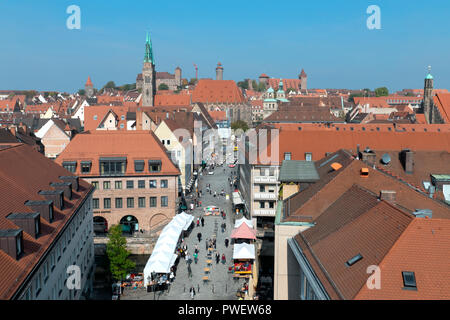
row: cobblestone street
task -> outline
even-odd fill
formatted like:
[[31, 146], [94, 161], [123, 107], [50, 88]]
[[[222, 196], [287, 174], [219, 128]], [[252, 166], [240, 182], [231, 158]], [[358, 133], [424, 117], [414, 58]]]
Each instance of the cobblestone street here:
[[[201, 200], [202, 205], [194, 210], [194, 222], [196, 226], [197, 217], [201, 217], [206, 206], [216, 206], [226, 211], [226, 229], [223, 234], [220, 226], [225, 221], [219, 216], [204, 216], [205, 225], [193, 228], [189, 236], [184, 239], [188, 247], [188, 251], [191, 256], [197, 243], [199, 252], [197, 265], [193, 261], [191, 265], [192, 273], [192, 278], [188, 277], [188, 265], [184, 259], [180, 259], [177, 270], [176, 277], [169, 290], [163, 292], [147, 293], [145, 289], [127, 289], [121, 299], [126, 300], [191, 300], [189, 289], [194, 286], [196, 293], [194, 300], [237, 300], [236, 292], [242, 286], [246, 279], [233, 280], [233, 274], [228, 272], [228, 268], [231, 264], [232, 260], [233, 247], [230, 243], [227, 249], [225, 245], [225, 238], [229, 238], [233, 227], [235, 218], [232, 209], [231, 193], [232, 189], [228, 180], [234, 170], [225, 165], [221, 167], [216, 167], [213, 175], [208, 175], [206, 170], [200, 175], [198, 187], [202, 192]], [[216, 233], [216, 252], [226, 256], [226, 264], [220, 262], [216, 265], [215, 252], [212, 253], [211, 265], [207, 264], [207, 253], [205, 241], [212, 238]], [[218, 195], [222, 189], [231, 196], [229, 201], [223, 196]], [[206, 194], [206, 184], [211, 184], [212, 194]], [[203, 239], [199, 242], [197, 236], [200, 231]], [[210, 281], [204, 282], [203, 276], [208, 276]], [[209, 273], [205, 272], [204, 268], [210, 268]], [[214, 198], [214, 191], [218, 193]], [[188, 202], [192, 199], [188, 198]]]

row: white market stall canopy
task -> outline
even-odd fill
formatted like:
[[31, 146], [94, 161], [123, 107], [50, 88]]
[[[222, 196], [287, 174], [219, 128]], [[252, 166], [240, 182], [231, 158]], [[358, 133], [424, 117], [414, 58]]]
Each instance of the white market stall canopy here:
[[243, 217], [243, 218], [236, 220], [235, 223], [234, 228], [238, 228], [240, 227], [242, 223], [246, 223], [250, 228], [253, 228], [253, 224], [252, 221], [247, 219]]
[[232, 201], [234, 206], [238, 205], [243, 204], [243, 202], [241, 197], [239, 193], [240, 192], [233, 192], [232, 195]]
[[147, 286], [148, 278], [152, 272], [161, 273], [169, 273], [177, 257], [175, 250], [181, 234], [183, 230], [187, 230], [189, 226], [193, 221], [194, 217], [183, 212], [180, 214], [175, 216], [172, 220], [162, 231], [150, 257], [144, 269], [144, 282]]
[[233, 253], [233, 259], [255, 259], [255, 248], [254, 244], [240, 243], [242, 244], [234, 244]]

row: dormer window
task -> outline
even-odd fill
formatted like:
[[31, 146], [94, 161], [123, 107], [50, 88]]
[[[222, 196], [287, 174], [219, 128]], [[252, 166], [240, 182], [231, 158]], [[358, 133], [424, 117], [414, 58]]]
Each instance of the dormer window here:
[[144, 170], [145, 163], [144, 160], [135, 160], [134, 162], [135, 168], [135, 172], [143, 172]]
[[77, 162], [75, 161], [64, 161], [63, 164], [62, 164], [65, 169], [72, 173], [74, 173], [76, 172], [76, 168]]
[[160, 172], [161, 170], [161, 164], [162, 166], [161, 160], [149, 160], [149, 171], [152, 172]]
[[81, 161], [81, 173], [84, 174], [90, 173], [92, 165], [92, 161]]

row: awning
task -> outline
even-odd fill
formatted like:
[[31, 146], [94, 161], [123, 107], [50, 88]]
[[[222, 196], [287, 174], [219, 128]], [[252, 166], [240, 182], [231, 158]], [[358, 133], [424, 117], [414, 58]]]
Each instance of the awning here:
[[255, 246], [252, 244], [242, 243], [240, 244], [234, 244], [233, 253], [233, 259], [255, 259]]
[[232, 199], [233, 205], [237, 206], [238, 205], [243, 204], [243, 202], [241, 197], [239, 193], [240, 192], [233, 192], [232, 195]]
[[256, 238], [256, 230], [253, 229], [249, 227], [246, 223], [242, 223], [238, 228], [233, 230], [231, 234], [231, 238], [234, 239], [251, 239], [255, 240]]

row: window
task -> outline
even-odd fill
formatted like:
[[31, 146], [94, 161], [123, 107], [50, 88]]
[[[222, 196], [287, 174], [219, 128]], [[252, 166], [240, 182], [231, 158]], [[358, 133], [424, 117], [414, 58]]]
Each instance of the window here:
[[127, 198], [127, 208], [134, 208], [134, 198]]
[[121, 157], [123, 158], [100, 158], [100, 174], [103, 175], [122, 175], [125, 173], [126, 169], [126, 157]]
[[260, 208], [265, 208], [265, 202], [261, 201], [260, 204]]
[[157, 207], [157, 197], [150, 197], [150, 201], [149, 206], [152, 207]]
[[22, 254], [22, 234], [19, 234], [16, 238], [16, 255], [19, 256]]
[[166, 143], [168, 145], [170, 145], [170, 140], [167, 140]]
[[122, 202], [122, 198], [116, 198], [116, 207], [117, 209], [121, 209], [123, 205]]
[[402, 274], [403, 279], [404, 287], [403, 289], [412, 290], [417, 290], [416, 280], [415, 277], [415, 273], [413, 272], [407, 271], [403, 271]]
[[104, 209], [110, 209], [111, 207], [111, 199], [109, 198], [104, 198]]
[[122, 122], [124, 119], [125, 121], [125, 116], [123, 114], [121, 117]]
[[44, 280], [44, 284], [46, 283], [49, 277], [48, 262], [46, 262], [45, 264], [44, 262], [43, 269], [43, 274]]
[[[55, 267], [56, 263], [55, 258], [55, 253], [52, 253], [50, 257], [50, 270], [53, 271]], [[58, 252], [58, 249], [57, 250]]]
[[111, 188], [111, 184], [110, 181], [104, 181], [103, 184], [103, 189], [105, 190], [109, 190]]
[[135, 168], [135, 172], [143, 172], [144, 170], [145, 163], [144, 160], [135, 160], [134, 162]]
[[35, 232], [36, 238], [39, 234], [40, 236], [40, 219], [35, 219]]
[[127, 188], [128, 189], [133, 189], [134, 187], [134, 181], [132, 180], [130, 180], [126, 182]]
[[150, 188], [157, 188], [157, 180], [150, 180]]
[[91, 161], [81, 161], [81, 173], [88, 174], [86, 173], [90, 173], [91, 169], [92, 163]]
[[35, 295], [36, 298], [39, 294], [41, 290], [41, 273], [39, 273], [36, 277], [34, 281]]
[[122, 189], [122, 181], [115, 181], [115, 189]]
[[98, 190], [99, 188], [99, 182], [97, 181], [93, 181], [90, 183], [94, 186], [95, 190]]
[[260, 168], [260, 176], [265, 176], [265, 168]]
[[138, 200], [138, 207], [141, 208], [145, 208], [145, 197], [139, 197]]
[[161, 160], [149, 160], [149, 171], [152, 172], [160, 172], [161, 170]]
[[308, 161], [312, 161], [312, 153], [305, 153], [305, 160]]
[[67, 170], [72, 173], [75, 173], [76, 172], [76, 168], [77, 162], [75, 161], [66, 161], [68, 162], [63, 162], [63, 167]]
[[99, 199], [97, 198], [93, 198], [93, 209], [99, 209]]
[[291, 153], [289, 152], [285, 153], [284, 154], [284, 160], [291, 160]]
[[270, 201], [269, 204], [269, 208], [273, 209], [274, 207], [274, 203], [276, 202]]
[[98, 116], [96, 115], [94, 115], [93, 119], [96, 120], [97, 120]]
[[124, 128], [124, 124], [120, 124], [120, 128], [123, 129]]
[[168, 197], [166, 196], [162, 196], [161, 199], [161, 207], [167, 207], [168, 205]]
[[265, 186], [264, 185], [260, 185], [260, 189], [259, 192], [265, 192]]
[[161, 188], [168, 188], [168, 180], [161, 180], [160, 182]]
[[145, 187], [145, 180], [138, 180], [138, 188], [140, 189], [144, 189]]

